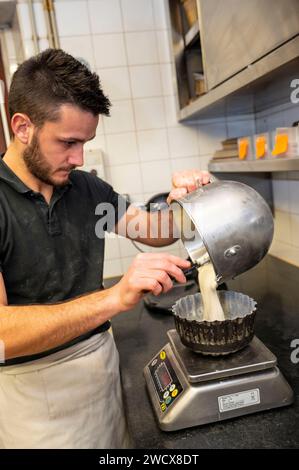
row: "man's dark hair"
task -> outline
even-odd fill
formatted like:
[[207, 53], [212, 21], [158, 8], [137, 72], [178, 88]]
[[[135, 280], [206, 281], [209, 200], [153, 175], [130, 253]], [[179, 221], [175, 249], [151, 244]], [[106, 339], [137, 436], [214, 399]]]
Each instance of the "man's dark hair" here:
[[95, 116], [101, 114], [109, 116], [110, 101], [103, 93], [98, 75], [92, 72], [78, 60], [60, 49], [47, 49], [41, 53], [28, 59], [19, 66], [13, 76], [9, 93], [9, 110], [11, 118], [16, 113], [23, 113], [28, 115], [35, 126], [41, 127], [45, 121], [56, 121], [59, 117], [59, 109], [62, 104], [69, 104], [77, 106], [84, 110], [91, 112]]

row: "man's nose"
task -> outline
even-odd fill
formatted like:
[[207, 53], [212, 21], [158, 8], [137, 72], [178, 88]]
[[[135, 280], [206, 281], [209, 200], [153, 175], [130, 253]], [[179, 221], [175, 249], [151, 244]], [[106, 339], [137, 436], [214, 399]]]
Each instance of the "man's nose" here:
[[83, 148], [79, 148], [81, 149], [73, 149], [73, 152], [72, 150], [71, 154], [68, 159], [68, 163], [77, 167], [83, 166], [84, 162], [84, 155]]

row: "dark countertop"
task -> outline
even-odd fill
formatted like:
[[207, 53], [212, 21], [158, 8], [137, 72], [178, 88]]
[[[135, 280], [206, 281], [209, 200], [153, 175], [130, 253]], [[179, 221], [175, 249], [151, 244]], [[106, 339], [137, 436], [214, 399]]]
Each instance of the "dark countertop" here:
[[[299, 348], [296, 354], [291, 346], [292, 340], [298, 339], [297, 349], [299, 345], [299, 269], [269, 256], [257, 266], [228, 284], [229, 289], [239, 291], [251, 296], [258, 302], [258, 308], [255, 327], [255, 333], [277, 357], [279, 368], [293, 389], [296, 401], [291, 406], [270, 410], [233, 419], [173, 432], [164, 432], [159, 429], [148, 397], [143, 374], [143, 368], [158, 351], [168, 342], [166, 332], [175, 326], [171, 315], [148, 312], [142, 302], [133, 310], [115, 317], [112, 322], [115, 340], [119, 351], [125, 403], [129, 429], [135, 448], [160, 449], [245, 448], [299, 448]], [[297, 360], [297, 364], [292, 362], [291, 357], [292, 350]]]

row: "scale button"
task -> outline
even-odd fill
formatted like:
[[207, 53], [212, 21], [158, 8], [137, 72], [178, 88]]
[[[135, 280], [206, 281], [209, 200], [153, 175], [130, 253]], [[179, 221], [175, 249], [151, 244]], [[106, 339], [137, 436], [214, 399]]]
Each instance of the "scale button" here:
[[168, 396], [165, 401], [166, 403], [167, 406], [172, 400], [173, 399], [169, 396]]
[[169, 391], [165, 391], [164, 395], [163, 393], [163, 398], [166, 399], [169, 395]]
[[176, 385], [174, 384], [172, 384], [169, 388], [170, 392], [171, 392], [175, 389]]
[[157, 362], [157, 359], [154, 359], [151, 364], [151, 366], [155, 366]]
[[173, 398], [177, 396], [178, 392], [178, 389], [174, 389], [176, 390], [173, 390], [171, 394]]
[[163, 349], [160, 353], [160, 357], [162, 361], [163, 360], [166, 358], [166, 353]]
[[161, 409], [163, 413], [166, 409], [166, 403], [164, 402], [161, 403]]

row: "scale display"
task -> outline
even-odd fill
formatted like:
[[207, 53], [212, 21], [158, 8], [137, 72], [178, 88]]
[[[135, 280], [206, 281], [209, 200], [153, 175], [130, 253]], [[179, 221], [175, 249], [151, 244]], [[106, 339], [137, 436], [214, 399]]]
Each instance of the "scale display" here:
[[158, 383], [159, 384], [162, 391], [164, 391], [172, 382], [172, 378], [169, 373], [166, 365], [165, 362], [160, 364], [155, 373], [156, 378]]
[[159, 401], [160, 412], [164, 413], [173, 403], [179, 397], [183, 390], [182, 384], [181, 384], [169, 359], [167, 352], [167, 348], [163, 348], [154, 358], [149, 365], [149, 370], [152, 381], [154, 385], [155, 391]]

